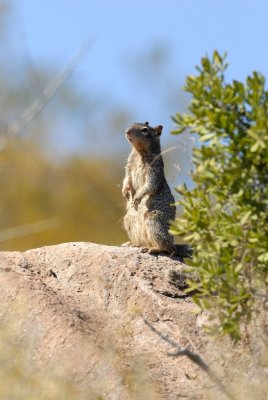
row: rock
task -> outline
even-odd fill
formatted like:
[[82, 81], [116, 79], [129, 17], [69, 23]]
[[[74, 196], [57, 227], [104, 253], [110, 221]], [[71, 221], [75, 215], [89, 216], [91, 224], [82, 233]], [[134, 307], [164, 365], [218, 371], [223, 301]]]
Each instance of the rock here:
[[175, 358], [168, 356], [167, 351], [175, 350], [158, 336], [144, 321], [145, 318], [157, 329], [183, 346], [189, 347], [193, 351], [205, 355], [205, 361], [216, 362], [215, 355], [207, 352], [208, 340], [202, 329], [196, 306], [191, 299], [184, 294], [185, 283], [184, 264], [167, 256], [155, 256], [140, 252], [137, 248], [117, 247], [100, 245], [89, 243], [68, 243], [20, 252], [0, 252], [0, 285], [1, 319], [10, 330], [13, 343], [19, 344], [27, 349], [28, 364], [33, 366], [34, 371], [53, 371], [69, 380], [79, 395], [79, 400], [85, 398], [98, 398], [122, 400], [133, 399], [206, 399], [208, 388], [214, 387], [206, 374], [195, 364], [185, 356]]

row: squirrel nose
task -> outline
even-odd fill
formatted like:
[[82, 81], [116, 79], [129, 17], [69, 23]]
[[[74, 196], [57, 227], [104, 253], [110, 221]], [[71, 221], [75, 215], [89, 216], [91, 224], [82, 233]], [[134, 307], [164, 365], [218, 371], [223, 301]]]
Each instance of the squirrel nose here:
[[129, 134], [131, 130], [131, 128], [127, 128], [125, 131], [125, 134]]

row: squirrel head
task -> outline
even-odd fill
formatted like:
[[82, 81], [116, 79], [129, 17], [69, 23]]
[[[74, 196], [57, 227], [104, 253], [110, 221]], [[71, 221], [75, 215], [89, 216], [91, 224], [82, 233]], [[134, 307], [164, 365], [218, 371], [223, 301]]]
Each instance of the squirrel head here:
[[135, 123], [125, 130], [125, 135], [127, 139], [136, 150], [140, 153], [145, 153], [145, 154], [149, 151], [151, 151], [153, 147], [160, 147], [160, 136], [162, 132], [163, 126], [159, 125], [154, 128], [149, 126], [148, 122], [143, 123]]

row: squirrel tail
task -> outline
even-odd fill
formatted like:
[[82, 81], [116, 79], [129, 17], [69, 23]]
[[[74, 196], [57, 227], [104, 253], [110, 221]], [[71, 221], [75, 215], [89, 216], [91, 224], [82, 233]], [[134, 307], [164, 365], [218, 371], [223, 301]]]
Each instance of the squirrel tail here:
[[173, 255], [177, 256], [181, 258], [191, 258], [193, 253], [193, 248], [192, 248], [187, 244], [175, 244], [174, 246]]

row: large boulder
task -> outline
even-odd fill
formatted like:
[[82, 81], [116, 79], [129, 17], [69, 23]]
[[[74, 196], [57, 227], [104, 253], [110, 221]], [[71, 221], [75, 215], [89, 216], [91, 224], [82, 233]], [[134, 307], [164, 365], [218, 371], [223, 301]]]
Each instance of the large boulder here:
[[[9, 335], [0, 334], [0, 341], [8, 335], [10, 349], [16, 346], [24, 371], [24, 380], [29, 391], [33, 389], [27, 377], [39, 376], [53, 382], [57, 400], [62, 398], [127, 400], [132, 399], [207, 399], [211, 390], [218, 399], [222, 396], [204, 371], [186, 356], [172, 357], [166, 353], [174, 349], [149, 326], [145, 321], [164, 335], [201, 356], [221, 375], [228, 369], [222, 354], [215, 353], [215, 345], [203, 332], [204, 315], [200, 314], [190, 296], [185, 295], [185, 265], [169, 256], [155, 256], [140, 252], [138, 248], [106, 246], [89, 243], [67, 243], [21, 252], [0, 252], [0, 293], [2, 329]], [[78, 397], [60, 397], [66, 385]], [[60, 384], [60, 390], [55, 382], [54, 376]], [[7, 351], [6, 357], [11, 357]]]

